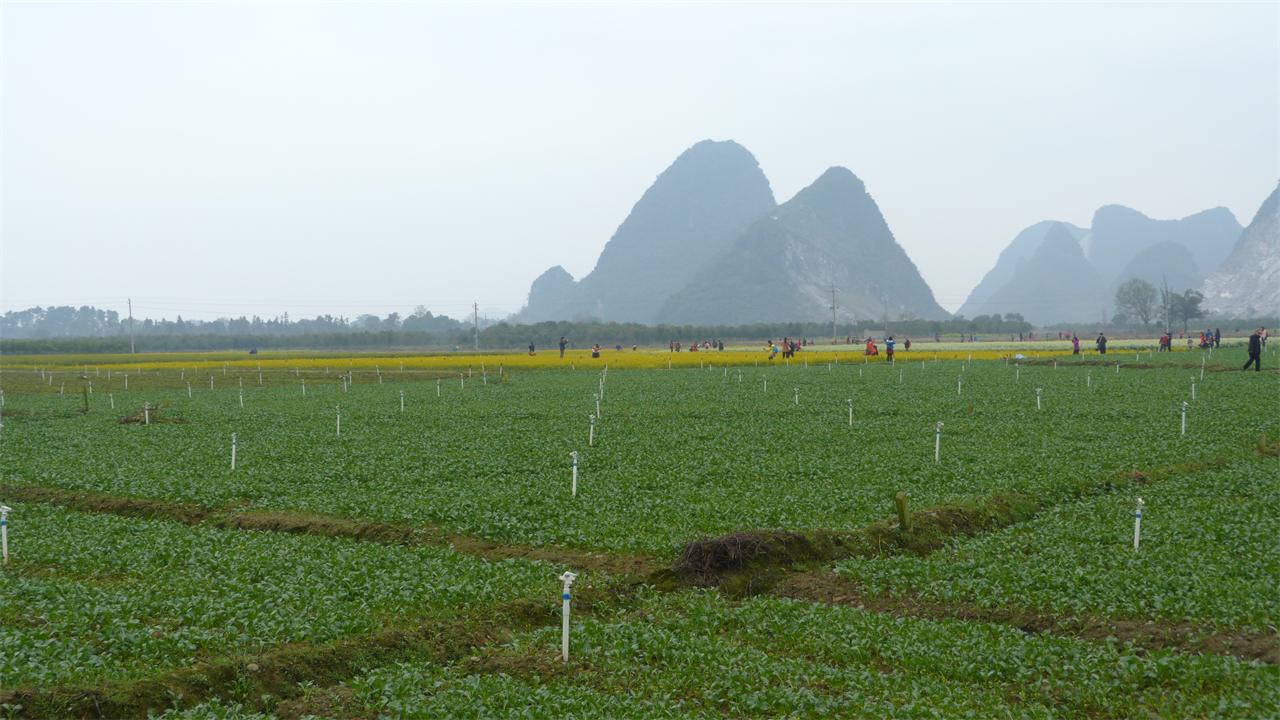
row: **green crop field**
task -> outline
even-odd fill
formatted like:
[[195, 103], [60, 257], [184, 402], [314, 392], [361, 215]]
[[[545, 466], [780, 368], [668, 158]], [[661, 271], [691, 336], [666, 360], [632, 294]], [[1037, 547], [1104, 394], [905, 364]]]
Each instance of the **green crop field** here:
[[[967, 361], [901, 353], [898, 364], [839, 361], [767, 366], [755, 352], [709, 354], [707, 367], [463, 370], [354, 372], [349, 383], [322, 366], [189, 371], [166, 367], [131, 374], [83, 365], [1, 370], [0, 502], [8, 506], [9, 560], [0, 573], [0, 716], [335, 717], [1280, 717], [1280, 373], [1238, 372], [1244, 352], [1226, 346], [1218, 351]], [[570, 661], [560, 659], [560, 572], [577, 571]], [[1133, 548], [1137, 498], [1144, 500], [1141, 546]]]

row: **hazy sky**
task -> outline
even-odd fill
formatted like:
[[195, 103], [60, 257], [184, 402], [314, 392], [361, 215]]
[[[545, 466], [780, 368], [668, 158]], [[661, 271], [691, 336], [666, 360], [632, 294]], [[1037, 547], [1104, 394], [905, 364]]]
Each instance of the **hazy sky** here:
[[454, 317], [468, 313], [473, 299], [492, 315], [519, 309], [535, 276], [558, 263], [580, 278], [647, 186], [684, 149], [703, 138], [736, 139], [756, 155], [781, 203], [834, 164], [860, 175], [943, 307], [955, 310], [1019, 229], [1048, 217], [1087, 225], [1097, 206], [1118, 202], [1163, 219], [1226, 205], [1246, 225], [1280, 178], [1280, 4], [693, 5], [217, 3], [3, 3], [1, 311], [57, 303], [121, 308], [129, 295], [139, 316], [408, 312], [418, 303]]

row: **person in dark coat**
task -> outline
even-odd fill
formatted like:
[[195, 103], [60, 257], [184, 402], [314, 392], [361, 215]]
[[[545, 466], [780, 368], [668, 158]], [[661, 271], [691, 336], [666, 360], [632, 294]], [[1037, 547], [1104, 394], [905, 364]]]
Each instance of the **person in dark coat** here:
[[566, 348], [568, 343], [565, 337], [561, 336], [558, 342], [559, 353], [559, 357], [562, 358], [564, 357]]
[[1106, 353], [1107, 339], [1104, 334], [1100, 332], [1096, 341], [1095, 342], [1097, 350], [1100, 355], [1105, 355]]
[[1248, 339], [1248, 360], [1241, 370], [1247, 371], [1252, 364], [1256, 372], [1261, 370], [1260, 364], [1262, 345], [1262, 336], [1263, 330], [1260, 326]]

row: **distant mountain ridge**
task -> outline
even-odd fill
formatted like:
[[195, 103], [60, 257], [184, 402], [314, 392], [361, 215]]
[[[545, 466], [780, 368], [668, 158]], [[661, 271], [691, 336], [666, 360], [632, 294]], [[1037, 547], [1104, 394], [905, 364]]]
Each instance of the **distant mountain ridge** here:
[[1061, 225], [1072, 234], [1073, 238], [1078, 242], [1089, 232], [1069, 223], [1049, 220], [1040, 222], [1022, 230], [997, 258], [996, 265], [989, 271], [972, 291], [956, 314], [971, 318], [990, 314], [994, 311], [989, 308], [991, 297], [1020, 273], [1020, 269], [1035, 253], [1051, 228], [1057, 225]]
[[559, 265], [544, 272], [532, 285], [526, 307], [517, 315], [520, 321], [566, 320], [602, 316], [612, 321], [651, 323], [655, 320], [659, 308], [671, 294], [686, 284], [704, 263], [726, 251], [748, 224], [771, 211], [776, 205], [769, 183], [753, 155], [736, 142], [704, 140], [684, 151], [649, 187], [605, 246], [593, 270], [577, 282]]
[[752, 154], [736, 142], [705, 140], [686, 150], [647, 190], [604, 248], [593, 271], [577, 282], [560, 265], [548, 269], [532, 283], [526, 306], [513, 318], [518, 322], [591, 318], [613, 321], [716, 324], [830, 320], [830, 289], [836, 287], [838, 316], [844, 318], [912, 317], [938, 320], [949, 317], [897, 241], [861, 180], [845, 168], [831, 168], [784, 206], [777, 206], [767, 180]]
[[944, 319], [950, 315], [934, 301], [934, 296], [912, 262], [894, 238], [875, 201], [868, 194], [862, 181], [846, 168], [833, 167], [769, 216], [754, 222], [730, 250], [704, 267], [687, 286], [669, 298], [658, 315], [661, 322], [676, 324], [775, 322], [831, 318], [832, 288], [838, 320], [881, 318], [886, 312], [895, 318]]
[[[1067, 322], [1101, 321], [1111, 310], [1115, 289], [1129, 278], [1141, 278], [1158, 285], [1167, 280], [1170, 289], [1179, 292], [1198, 287], [1205, 276], [1225, 259], [1242, 231], [1231, 211], [1216, 207], [1178, 220], [1157, 220], [1121, 205], [1106, 205], [1095, 212], [1089, 229], [1085, 230], [1066, 223], [1041, 222], [1024, 229], [1000, 255], [995, 266], [971, 293], [957, 313], [967, 317], [994, 314], [1020, 313], [1027, 321], [1040, 325]], [[1055, 252], [1044, 256], [1038, 253], [1053, 228], [1062, 228], [1055, 240]], [[1079, 256], [1067, 250], [1064, 233], [1071, 236], [1079, 248]], [[1064, 275], [1075, 275], [1076, 281], [1066, 286], [1061, 285]], [[1084, 292], [1094, 297], [1091, 303], [1074, 297]]]

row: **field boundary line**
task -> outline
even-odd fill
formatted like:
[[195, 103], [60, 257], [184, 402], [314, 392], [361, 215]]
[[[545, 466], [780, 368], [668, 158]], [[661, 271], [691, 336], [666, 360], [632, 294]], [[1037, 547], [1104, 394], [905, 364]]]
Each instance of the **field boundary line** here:
[[627, 576], [647, 576], [662, 567], [662, 562], [647, 556], [575, 549], [558, 546], [536, 546], [506, 543], [445, 530], [435, 526], [418, 526], [362, 520], [296, 511], [248, 510], [232, 508], [214, 508], [162, 499], [112, 495], [93, 491], [73, 490], [36, 485], [0, 484], [0, 495], [12, 500], [53, 505], [83, 512], [102, 513], [133, 518], [163, 520], [188, 525], [252, 531], [311, 535], [390, 545], [451, 547], [458, 553], [492, 561], [519, 559], [567, 565], [585, 570]]

